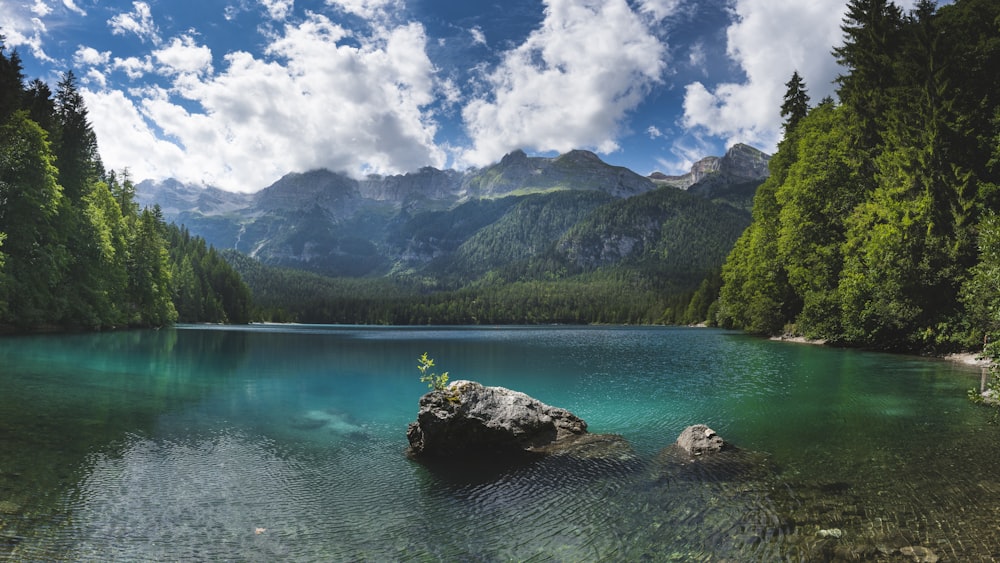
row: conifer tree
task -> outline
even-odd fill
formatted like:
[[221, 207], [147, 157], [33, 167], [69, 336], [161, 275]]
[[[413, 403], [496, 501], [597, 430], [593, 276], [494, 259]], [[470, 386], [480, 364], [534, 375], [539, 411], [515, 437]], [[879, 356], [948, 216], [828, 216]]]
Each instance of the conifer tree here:
[[104, 173], [98, 152], [96, 135], [91, 126], [83, 98], [78, 89], [75, 74], [71, 70], [66, 72], [58, 85], [55, 102], [55, 106], [59, 132], [55, 145], [55, 149], [60, 175], [60, 181], [64, 188], [66, 195], [74, 202], [79, 202], [92, 185]]
[[19, 56], [15, 49], [9, 56], [5, 54], [5, 37], [0, 33], [0, 124], [21, 108], [21, 98], [24, 80], [22, 64]]
[[57, 323], [65, 306], [65, 300], [57, 290], [64, 278], [69, 257], [64, 245], [59, 225], [59, 214], [63, 204], [62, 190], [58, 183], [54, 159], [44, 131], [19, 110], [0, 125], [0, 233], [4, 234], [3, 249], [5, 256], [4, 276], [0, 281], [0, 300], [7, 302], [6, 315], [0, 322], [24, 326]]
[[785, 84], [787, 89], [781, 108], [780, 116], [786, 119], [782, 126], [786, 137], [797, 125], [806, 115], [809, 108], [808, 104], [809, 98], [804, 82], [796, 70], [789, 81]]

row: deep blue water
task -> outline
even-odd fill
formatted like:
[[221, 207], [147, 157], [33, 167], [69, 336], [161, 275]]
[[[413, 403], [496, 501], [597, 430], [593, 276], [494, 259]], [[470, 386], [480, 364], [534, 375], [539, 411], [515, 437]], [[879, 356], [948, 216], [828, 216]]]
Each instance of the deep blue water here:
[[[171, 330], [2, 338], [0, 344], [0, 557], [15, 560], [453, 561], [747, 560], [903, 557], [901, 549], [926, 548], [943, 558], [970, 560], [1000, 557], [1000, 441], [991, 410], [970, 404], [965, 391], [979, 384], [980, 371], [949, 362], [775, 342], [709, 329], [612, 327], [392, 328], [284, 325], [241, 327], [182, 326]], [[425, 351], [455, 378], [514, 388], [583, 417], [593, 432], [621, 434], [634, 446], [639, 463], [573, 463], [555, 460], [490, 472], [431, 470], [405, 457], [406, 429], [424, 392], [415, 361]], [[705, 423], [749, 455], [738, 471], [673, 465], [660, 454], [688, 424]], [[837, 528], [840, 538], [819, 533]]]

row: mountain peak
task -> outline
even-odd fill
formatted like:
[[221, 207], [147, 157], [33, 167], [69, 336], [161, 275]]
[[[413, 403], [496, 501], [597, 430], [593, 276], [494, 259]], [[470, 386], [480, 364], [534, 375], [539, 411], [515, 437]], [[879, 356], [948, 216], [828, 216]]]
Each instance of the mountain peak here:
[[731, 181], [736, 182], [761, 181], [769, 176], [768, 163], [771, 157], [765, 153], [747, 144], [738, 143], [730, 147], [722, 157], [713, 156], [705, 157], [693, 164], [689, 173], [679, 176], [670, 176], [657, 172], [650, 175], [649, 179], [660, 185], [669, 185], [682, 189], [686, 189], [710, 177], [717, 175], [724, 175]]
[[517, 149], [505, 155], [501, 160], [499, 164], [503, 166], [509, 166], [521, 162], [526, 161], [528, 158], [527, 154], [521, 149]]

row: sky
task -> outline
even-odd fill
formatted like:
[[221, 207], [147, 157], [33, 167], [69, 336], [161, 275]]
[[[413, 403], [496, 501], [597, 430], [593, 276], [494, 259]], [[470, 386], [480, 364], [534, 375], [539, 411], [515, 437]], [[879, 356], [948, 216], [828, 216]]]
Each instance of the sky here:
[[[793, 70], [800, 72], [813, 102], [835, 95], [833, 80], [840, 71], [830, 51], [839, 44], [846, 0], [179, 0], [0, 0], [0, 28], [8, 51], [17, 49], [28, 81], [39, 77], [54, 89], [64, 72], [73, 70], [89, 112], [105, 168], [128, 171], [134, 180], [171, 178], [242, 192], [256, 192], [288, 173], [324, 168], [356, 176], [407, 173], [425, 166], [461, 169], [488, 166], [516, 148], [543, 157], [583, 148], [644, 175], [657, 171], [681, 175], [702, 157], [721, 154], [738, 141], [772, 154], [781, 136], [780, 104]], [[896, 2], [908, 11], [914, 0]]]

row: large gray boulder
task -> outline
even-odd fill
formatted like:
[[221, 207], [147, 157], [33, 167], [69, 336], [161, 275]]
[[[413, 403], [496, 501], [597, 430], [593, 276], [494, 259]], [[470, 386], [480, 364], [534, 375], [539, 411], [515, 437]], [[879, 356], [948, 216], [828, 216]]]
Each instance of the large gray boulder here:
[[408, 426], [409, 454], [420, 457], [438, 457], [461, 458], [553, 453], [555, 444], [587, 433], [587, 423], [565, 409], [549, 406], [523, 393], [500, 387], [488, 387], [476, 382], [461, 380], [450, 383], [446, 389], [427, 393], [420, 399], [417, 420]]
[[684, 429], [677, 439], [676, 444], [687, 453], [693, 456], [721, 452], [726, 446], [725, 441], [709, 427], [703, 424], [695, 424]]

